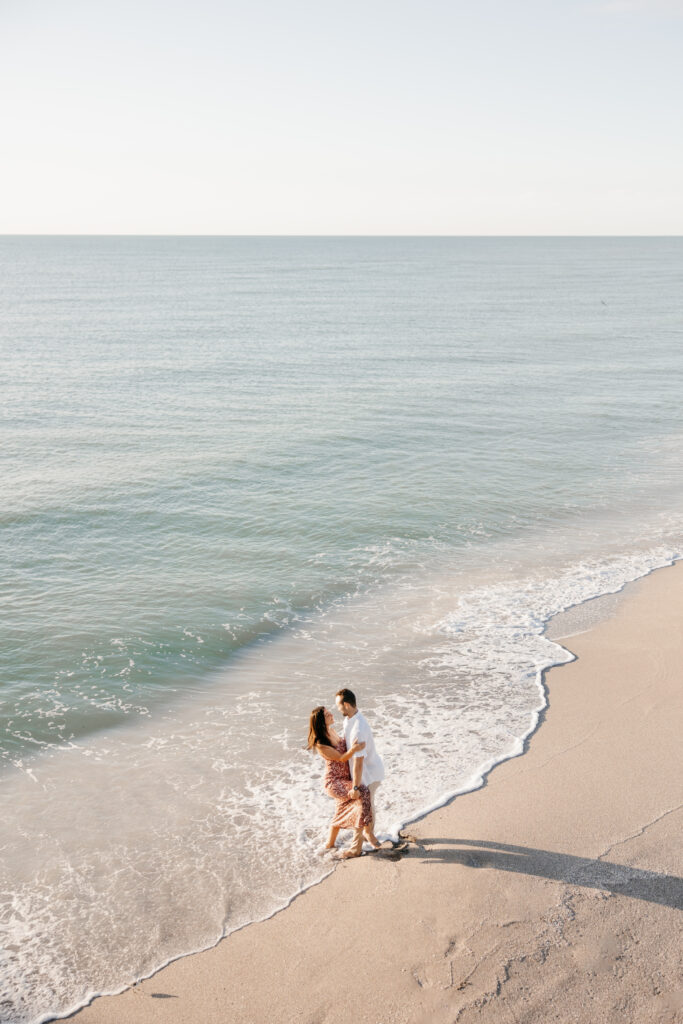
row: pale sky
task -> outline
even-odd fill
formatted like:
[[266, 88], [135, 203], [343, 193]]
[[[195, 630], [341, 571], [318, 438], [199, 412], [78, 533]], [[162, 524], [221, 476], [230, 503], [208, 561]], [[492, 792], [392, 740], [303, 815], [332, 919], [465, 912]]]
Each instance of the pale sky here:
[[244, 0], [0, 0], [0, 233], [227, 234], [669, 234], [683, 234], [683, 0], [344, 0]]

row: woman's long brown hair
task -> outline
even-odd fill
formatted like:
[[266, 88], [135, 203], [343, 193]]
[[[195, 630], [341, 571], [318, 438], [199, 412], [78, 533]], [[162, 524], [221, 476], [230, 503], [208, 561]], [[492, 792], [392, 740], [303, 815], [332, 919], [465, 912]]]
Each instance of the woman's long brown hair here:
[[309, 731], [307, 748], [310, 749], [318, 744], [333, 746], [328, 733], [325, 721], [325, 707], [321, 706], [314, 709], [311, 714], [309, 724]]

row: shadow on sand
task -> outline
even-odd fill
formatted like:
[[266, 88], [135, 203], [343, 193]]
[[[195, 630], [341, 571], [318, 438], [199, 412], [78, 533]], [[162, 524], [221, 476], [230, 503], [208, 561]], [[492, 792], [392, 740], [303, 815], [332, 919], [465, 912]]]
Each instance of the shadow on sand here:
[[503, 871], [528, 874], [573, 885], [592, 888], [668, 906], [679, 910], [683, 909], [683, 878], [640, 869], [611, 862], [533, 848], [480, 840], [432, 838], [419, 838], [419, 854], [424, 861], [458, 864], [473, 868], [491, 868]]

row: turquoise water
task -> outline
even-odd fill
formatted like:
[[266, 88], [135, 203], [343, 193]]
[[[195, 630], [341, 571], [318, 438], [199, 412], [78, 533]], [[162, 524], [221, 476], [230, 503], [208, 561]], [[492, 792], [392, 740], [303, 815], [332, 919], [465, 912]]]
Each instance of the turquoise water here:
[[[389, 769], [383, 809], [385, 833], [449, 794], [473, 786], [492, 763], [519, 751], [544, 702], [540, 672], [569, 655], [541, 636], [546, 619], [564, 608], [611, 591], [679, 555], [682, 536], [683, 239], [306, 238], [4, 238], [0, 239], [3, 425], [1, 762], [7, 815], [16, 837], [6, 847], [0, 901], [11, 989], [4, 1019], [25, 1023], [65, 1012], [96, 992], [116, 990], [174, 956], [208, 945], [229, 929], [271, 912], [327, 870], [315, 851], [330, 808], [318, 793], [317, 770], [301, 751], [307, 710], [346, 684], [357, 690], [376, 727]], [[292, 855], [276, 871], [261, 873], [263, 836]], [[86, 886], [89, 894], [70, 928], [64, 910]], [[441, 729], [454, 754], [446, 762], [437, 748]]]

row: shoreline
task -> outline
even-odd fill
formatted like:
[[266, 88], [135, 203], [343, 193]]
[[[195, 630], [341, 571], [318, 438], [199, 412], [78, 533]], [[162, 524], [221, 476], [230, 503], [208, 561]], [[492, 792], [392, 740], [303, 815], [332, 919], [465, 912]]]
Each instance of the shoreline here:
[[[208, 950], [183, 956], [119, 995], [96, 997], [88, 1006], [69, 1016], [81, 1024], [157, 1020], [162, 1005], [166, 1021], [260, 1021], [329, 1020], [343, 1008], [350, 1013], [352, 1004], [345, 1008], [343, 976], [328, 937], [316, 935], [315, 920], [334, 918], [336, 935], [341, 945], [337, 955], [353, 964], [359, 984], [354, 986], [356, 998], [362, 993], [365, 1008], [356, 1020], [391, 1022], [419, 1020], [440, 1020], [442, 1011], [467, 1021], [469, 1012], [474, 975], [497, 975], [495, 957], [472, 954], [471, 972], [456, 984], [462, 954], [439, 965], [445, 954], [438, 951], [449, 931], [448, 948], [458, 949], [464, 941], [456, 926], [449, 927], [448, 914], [433, 907], [435, 899], [441, 904], [444, 893], [429, 884], [436, 865], [448, 865], [460, 899], [471, 899], [462, 932], [476, 934], [477, 913], [497, 895], [505, 904], [511, 898], [508, 873], [518, 877], [512, 889], [529, 889], [523, 900], [524, 907], [543, 903], [543, 893], [528, 879], [545, 878], [540, 888], [558, 886], [567, 890], [572, 912], [576, 918], [576, 904], [590, 898], [563, 876], [579, 877], [597, 876], [584, 886], [603, 893], [597, 900], [615, 898], [616, 892], [604, 897], [596, 864], [613, 849], [638, 837], [621, 838], [596, 856], [582, 851], [560, 852], [527, 845], [529, 838], [555, 829], [557, 791], [548, 804], [549, 769], [539, 772], [553, 761], [571, 759], [571, 751], [589, 742], [590, 736], [564, 749], [566, 734], [572, 727], [572, 718], [591, 718], [594, 709], [589, 699], [582, 709], [578, 691], [586, 690], [602, 705], [607, 691], [614, 698], [626, 683], [615, 684], [617, 668], [612, 657], [600, 670], [609, 678], [597, 695], [590, 692], [590, 683], [581, 677], [590, 674], [590, 661], [603, 662], [605, 644], [619, 660], [619, 650], [629, 646], [642, 623], [652, 620], [652, 606], [658, 604], [658, 592], [671, 592], [670, 605], [678, 605], [658, 623], [658, 632], [676, 635], [679, 653], [683, 654], [683, 636], [676, 611], [683, 608], [683, 570], [675, 565], [668, 574], [656, 570], [639, 580], [634, 594], [625, 596], [613, 616], [571, 639], [567, 647], [578, 659], [550, 669], [545, 680], [548, 702], [531, 734], [526, 738], [524, 754], [498, 763], [480, 786], [421, 818], [402, 833], [414, 833], [399, 852], [342, 864], [319, 883], [299, 894], [284, 908], [265, 920], [235, 931]], [[510, 818], [506, 798], [504, 807], [496, 807], [501, 790], [512, 789], [508, 806], [515, 807], [522, 822], [485, 841], [469, 838], [433, 840], [428, 836], [435, 831], [449, 837], [461, 834], [463, 817], [473, 823], [487, 818], [492, 803], [496, 820]], [[528, 809], [515, 791], [522, 776], [536, 773], [548, 812], [544, 821], [528, 820]], [[638, 826], [640, 837], [662, 821], [660, 828], [670, 827], [676, 808], [671, 808]], [[272, 963], [279, 961], [288, 978], [298, 975], [302, 982], [280, 984]], [[592, 812], [594, 845], [602, 846], [604, 825]], [[541, 875], [521, 868], [519, 858], [527, 867], [539, 859], [552, 862]], [[506, 938], [523, 933], [518, 913], [506, 926]], [[650, 638], [644, 635], [638, 649], [640, 659], [648, 660]], [[648, 902], [662, 911], [649, 909], [650, 916], [674, 911], [656, 899]], [[676, 782], [660, 771], [656, 781], [668, 791]], [[644, 876], [633, 875], [635, 888], [644, 886], [652, 872], [646, 868]], [[402, 891], [401, 906], [392, 906], [386, 892]], [[451, 978], [449, 985], [431, 978], [444, 970]], [[659, 887], [675, 889], [674, 875], [668, 875]], [[570, 675], [579, 679], [568, 696], [565, 681]], [[567, 700], [572, 715], [563, 720], [560, 706]], [[424, 929], [424, 906], [429, 906], [430, 928]], [[322, 974], [311, 992], [311, 972]], [[629, 894], [618, 897], [617, 903], [634, 903]], [[500, 996], [487, 997], [484, 1005], [500, 1003]], [[668, 1013], [666, 992], [658, 1012]], [[409, 923], [405, 921], [404, 906], [413, 907]], [[358, 962], [354, 935], [364, 954]], [[301, 945], [296, 954], [286, 948], [293, 942]], [[243, 990], [251, 990], [254, 1001], [250, 1006]], [[591, 819], [590, 807], [582, 807], [583, 818]], [[319, 965], [326, 948], [330, 964]], [[394, 958], [386, 963], [387, 948], [394, 949]], [[635, 704], [640, 694], [634, 693], [625, 703]], [[615, 953], [615, 962], [623, 963], [624, 953]], [[371, 982], [381, 976], [389, 987]], [[494, 868], [492, 872], [470, 870], [474, 867]], [[426, 963], [414, 970], [414, 962], [426, 958]], [[508, 977], [504, 984], [508, 996], [511, 991]], [[582, 1019], [573, 1014], [561, 1020]], [[396, 1003], [396, 992], [400, 990], [402, 998]], [[658, 931], [659, 918], [651, 924]], [[618, 909], [628, 916], [628, 907]], [[361, 985], [359, 974], [368, 980]], [[553, 905], [557, 911], [563, 899]], [[449, 849], [457, 844], [465, 849]], [[270, 983], [263, 987], [264, 975]], [[481, 998], [487, 995], [483, 984]], [[609, 716], [609, 705], [602, 712]], [[363, 919], [359, 937], [359, 918]], [[527, 920], [527, 930], [534, 924]], [[375, 943], [367, 941], [374, 934]]]

